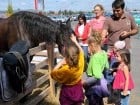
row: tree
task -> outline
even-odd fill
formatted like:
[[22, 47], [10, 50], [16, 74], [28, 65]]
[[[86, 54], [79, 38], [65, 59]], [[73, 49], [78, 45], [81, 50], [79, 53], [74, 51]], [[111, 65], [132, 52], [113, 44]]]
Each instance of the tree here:
[[9, 3], [7, 9], [7, 13], [6, 11], [7, 15], [8, 16], [9, 16], [13, 14], [13, 9], [12, 4]]

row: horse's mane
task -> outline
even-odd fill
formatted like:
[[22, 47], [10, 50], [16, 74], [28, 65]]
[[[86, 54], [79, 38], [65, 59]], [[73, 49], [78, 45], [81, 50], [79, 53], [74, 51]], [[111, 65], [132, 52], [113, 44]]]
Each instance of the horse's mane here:
[[[30, 38], [33, 38], [33, 41], [34, 39], [36, 42], [38, 38], [39, 41], [40, 40], [46, 40], [48, 42], [54, 41], [55, 39], [55, 35], [60, 33], [60, 25], [57, 23], [53, 21], [48, 17], [43, 15], [38, 15], [40, 14], [25, 11], [22, 11], [18, 12], [14, 14], [10, 17], [8, 17], [12, 19], [12, 21], [15, 20], [15, 23], [19, 25], [17, 26], [22, 26], [23, 29], [22, 29], [26, 34], [30, 35]], [[34, 38], [35, 38], [36, 36], [37, 38], [36, 40]]]
[[9, 17], [4, 19], [3, 18], [1, 22], [0, 20], [0, 52], [3, 52], [8, 51], [11, 46], [12, 45], [16, 42], [20, 40], [26, 41], [30, 47], [34, 47], [38, 45], [38, 44], [42, 42], [47, 42], [45, 43], [50, 44], [54, 43], [58, 44], [59, 49], [62, 50], [64, 46], [66, 46], [72, 43], [71, 39], [70, 41], [70, 36], [72, 32], [72, 28], [70, 26], [70, 21], [67, 21], [65, 25], [60, 23], [58, 23], [52, 20], [48, 17], [43, 15], [40, 15], [36, 13], [25, 11], [21, 11], [16, 13], [15, 13]]

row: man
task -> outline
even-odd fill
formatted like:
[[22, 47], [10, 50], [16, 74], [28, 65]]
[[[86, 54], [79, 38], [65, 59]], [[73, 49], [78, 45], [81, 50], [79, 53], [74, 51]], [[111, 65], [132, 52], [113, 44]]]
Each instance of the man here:
[[[129, 49], [129, 51], [131, 47], [130, 46], [130, 37], [138, 33], [138, 28], [132, 16], [124, 11], [125, 3], [123, 0], [114, 0], [112, 4], [113, 15], [110, 17], [106, 18], [106, 20], [103, 27], [102, 35], [103, 41], [104, 41], [107, 36], [108, 40], [108, 52], [113, 51], [114, 46], [117, 41], [122, 40], [125, 42], [125, 46], [124, 49]], [[112, 86], [110, 85], [108, 85], [109, 89], [111, 93], [111, 94], [108, 99], [108, 101], [109, 103], [114, 102], [115, 104], [116, 105], [120, 105], [121, 103], [120, 98], [120, 94], [117, 96], [119, 97], [115, 96], [115, 100], [111, 100], [114, 98], [112, 94], [113, 93], [112, 90]], [[112, 60], [111, 62], [113, 62]]]
[[124, 40], [126, 44], [125, 49], [130, 49], [130, 37], [138, 33], [138, 28], [132, 16], [124, 11], [125, 4], [123, 0], [116, 0], [112, 3], [113, 15], [111, 17], [107, 18], [103, 27], [102, 35], [103, 39], [104, 41], [104, 39], [107, 35], [108, 33], [108, 50], [112, 49], [115, 42], [119, 40]]

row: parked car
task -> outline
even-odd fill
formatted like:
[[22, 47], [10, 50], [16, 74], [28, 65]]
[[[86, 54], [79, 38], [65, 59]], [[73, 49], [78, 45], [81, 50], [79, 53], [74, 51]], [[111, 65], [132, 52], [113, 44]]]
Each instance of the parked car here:
[[78, 15], [80, 14], [75, 14], [71, 16], [71, 21], [78, 21]]
[[132, 14], [137, 25], [140, 26], [140, 14]]
[[50, 19], [57, 22], [57, 17], [55, 16], [48, 16]]
[[68, 19], [69, 18], [63, 15], [61, 16], [62, 15], [58, 15], [56, 16], [49, 16], [53, 21], [65, 23]]
[[61, 16], [62, 15], [58, 16], [58, 21], [63, 22], [61, 23], [65, 23], [68, 19], [69, 18], [63, 15]]
[[93, 15], [86, 15], [86, 18], [87, 22], [88, 22], [95, 17], [94, 13]]
[[109, 17], [114, 13], [110, 12], [105, 12], [105, 14], [103, 14], [107, 17]]

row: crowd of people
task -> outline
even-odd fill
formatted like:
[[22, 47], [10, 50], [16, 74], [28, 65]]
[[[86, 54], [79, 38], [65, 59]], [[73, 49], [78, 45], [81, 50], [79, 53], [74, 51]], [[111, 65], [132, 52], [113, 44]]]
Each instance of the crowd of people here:
[[129, 100], [131, 91], [134, 87], [133, 77], [131, 76], [130, 57], [131, 54], [130, 37], [138, 33], [138, 28], [132, 16], [124, 10], [125, 6], [124, 0], [113, 0], [112, 6], [113, 14], [109, 17], [104, 17], [104, 7], [100, 4], [95, 5], [93, 9], [93, 14], [94, 12], [96, 17], [87, 22], [84, 14], [80, 14], [78, 17], [78, 23], [75, 27], [74, 33], [71, 36], [71, 40], [76, 44], [70, 46], [65, 49], [65, 55], [64, 59], [57, 64], [54, 68], [51, 73], [51, 77], [58, 82], [62, 84], [61, 88], [60, 97], [60, 105], [81, 105], [84, 103], [85, 97], [88, 101], [88, 105], [103, 105], [103, 98], [108, 96], [108, 103], [112, 103], [116, 105], [129, 105]]

